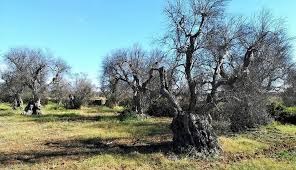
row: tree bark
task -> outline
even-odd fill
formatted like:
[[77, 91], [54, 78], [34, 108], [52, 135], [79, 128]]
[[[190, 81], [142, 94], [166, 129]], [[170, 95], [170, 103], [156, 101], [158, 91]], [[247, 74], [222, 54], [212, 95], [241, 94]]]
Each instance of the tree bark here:
[[33, 99], [29, 102], [25, 108], [24, 113], [24, 114], [29, 115], [40, 115], [42, 114], [41, 109], [41, 100], [39, 96], [38, 97], [37, 93], [33, 93]]
[[117, 94], [117, 88], [119, 80], [120, 79], [115, 79], [110, 81], [111, 87], [111, 92], [110, 101], [111, 99], [110, 103], [110, 106], [113, 107], [118, 105]]
[[134, 91], [133, 100], [133, 106], [132, 110], [136, 112], [138, 114], [143, 114], [143, 110], [141, 100], [141, 92], [140, 92], [136, 90]]
[[160, 93], [165, 97], [166, 97], [171, 104], [177, 111], [178, 115], [174, 117], [172, 122], [171, 127], [173, 134], [173, 138], [174, 150], [179, 153], [185, 153], [195, 157], [205, 156], [214, 154], [218, 154], [220, 149], [218, 143], [217, 138], [211, 125], [211, 117], [208, 115], [198, 114], [191, 112], [184, 112], [177, 101], [169, 90], [167, 86], [166, 73], [163, 67], [158, 69], [160, 77], [161, 89]]
[[214, 84], [213, 86], [212, 84], [212, 88], [211, 91], [207, 96], [206, 101], [207, 103], [211, 103], [215, 101], [215, 98], [217, 89]]
[[195, 107], [197, 101], [196, 92], [196, 83], [193, 79], [191, 73], [191, 72], [193, 61], [194, 46], [195, 40], [197, 38], [191, 37], [190, 38], [190, 44], [186, 52], [186, 58], [185, 69], [185, 73], [189, 89], [190, 95], [189, 102], [189, 106], [188, 110], [191, 111], [193, 111]]
[[212, 79], [212, 81], [210, 82], [212, 89], [211, 87], [211, 92], [209, 93], [207, 97], [206, 102], [209, 103], [215, 102], [216, 98], [216, 93], [218, 89], [221, 84], [218, 83], [219, 75], [224, 75], [220, 73], [222, 73], [225, 72], [221, 70], [223, 70], [223, 66], [224, 58], [226, 57], [227, 53], [227, 49], [224, 49], [223, 51], [223, 55], [219, 55], [218, 60], [216, 63], [216, 65], [214, 69], [214, 73]]
[[172, 122], [171, 127], [173, 134], [173, 142], [175, 151], [188, 154], [194, 157], [201, 157], [211, 155], [215, 155], [219, 154], [220, 149], [218, 143], [217, 137], [211, 125], [211, 117], [208, 115], [181, 112], [174, 118]]
[[20, 95], [21, 94], [16, 94], [14, 100], [13, 109], [22, 108], [23, 106], [23, 101]]

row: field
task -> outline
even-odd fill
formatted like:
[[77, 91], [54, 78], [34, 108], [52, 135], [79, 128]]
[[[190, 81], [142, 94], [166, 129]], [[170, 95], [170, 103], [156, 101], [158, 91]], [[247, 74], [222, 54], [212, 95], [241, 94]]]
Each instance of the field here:
[[177, 156], [170, 152], [172, 136], [169, 127], [171, 119], [167, 118], [147, 118], [142, 120], [134, 119], [120, 120], [115, 112], [122, 108], [110, 109], [105, 107], [93, 108], [83, 108], [80, 110], [65, 110], [50, 104], [43, 109], [45, 113], [41, 116], [27, 116], [19, 115], [20, 111], [14, 111], [6, 104], [0, 104], [0, 169], [296, 169], [296, 126], [290, 125], [283, 125], [276, 122], [268, 126], [253, 130], [243, 134], [224, 136], [218, 136], [222, 151], [219, 157], [200, 160], [195, 159], [191, 159], [185, 155]]

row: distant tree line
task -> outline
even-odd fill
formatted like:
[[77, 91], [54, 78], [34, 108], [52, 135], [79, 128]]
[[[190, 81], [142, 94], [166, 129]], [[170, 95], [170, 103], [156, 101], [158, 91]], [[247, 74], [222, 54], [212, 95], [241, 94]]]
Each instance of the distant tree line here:
[[74, 76], [74, 80], [71, 80], [65, 75], [70, 74], [70, 66], [63, 60], [55, 57], [47, 51], [41, 49], [23, 48], [12, 48], [3, 56], [6, 68], [1, 74], [2, 83], [0, 84], [1, 98], [2, 102], [8, 102], [12, 103], [13, 108], [16, 109], [23, 106], [23, 98], [25, 98], [27, 104], [24, 108], [24, 114], [32, 114], [34, 115], [41, 114], [41, 104], [46, 103], [49, 98], [61, 105], [64, 105], [69, 108], [78, 108], [88, 100], [94, 93], [94, 87], [91, 81], [86, 78], [86, 75], [78, 75]]

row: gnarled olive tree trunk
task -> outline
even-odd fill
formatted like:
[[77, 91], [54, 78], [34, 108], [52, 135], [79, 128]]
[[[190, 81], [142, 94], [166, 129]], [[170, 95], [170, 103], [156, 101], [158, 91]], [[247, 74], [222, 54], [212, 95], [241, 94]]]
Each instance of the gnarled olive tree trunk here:
[[31, 102], [30, 100], [25, 108], [24, 113], [24, 114], [29, 115], [40, 115], [42, 114], [41, 109], [41, 99], [37, 94], [33, 94], [33, 99], [32, 97]]
[[220, 149], [219, 148], [218, 141], [213, 129], [211, 125], [211, 117], [207, 114], [203, 114], [183, 111], [181, 107], [179, 106], [178, 102], [174, 97], [169, 90], [167, 86], [166, 75], [165, 71], [163, 67], [158, 69], [160, 78], [161, 88], [161, 94], [168, 99], [172, 106], [176, 109], [178, 114], [174, 117], [172, 122], [171, 127], [173, 134], [173, 142], [175, 151], [181, 153], [186, 153], [192, 156], [205, 156], [213, 154], [218, 154]]
[[219, 147], [217, 138], [211, 125], [211, 119], [209, 115], [202, 115], [194, 113], [182, 112], [175, 117], [172, 122], [171, 127], [173, 133], [173, 137], [174, 149], [179, 152], [183, 153], [187, 153], [191, 156], [205, 156], [215, 154], [215, 155], [219, 153]]
[[22, 98], [20, 94], [15, 94], [14, 99], [13, 108], [14, 110], [18, 108], [22, 108], [23, 106], [23, 102]]
[[142, 100], [141, 96], [141, 92], [139, 91], [134, 91], [133, 94], [133, 105], [132, 110], [139, 115], [143, 114]]

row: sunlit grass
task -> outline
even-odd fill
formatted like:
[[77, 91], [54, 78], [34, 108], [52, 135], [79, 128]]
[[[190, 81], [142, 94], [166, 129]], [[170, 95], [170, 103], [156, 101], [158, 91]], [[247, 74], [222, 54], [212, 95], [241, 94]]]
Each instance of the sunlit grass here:
[[285, 111], [289, 113], [294, 114], [296, 115], [296, 106], [292, 107], [287, 107], [286, 106]]
[[[254, 132], [250, 132], [230, 137], [223, 136], [219, 137], [219, 141], [223, 150], [221, 154], [220, 158], [207, 161], [190, 159], [186, 155], [176, 158], [164, 152], [141, 152], [136, 150], [129, 152], [123, 152], [118, 145], [133, 147], [137, 145], [147, 146], [154, 143], [168, 142], [172, 140], [172, 135], [169, 126], [171, 122], [171, 118], [158, 118], [128, 119], [123, 121], [119, 118], [118, 113], [121, 108], [93, 107], [83, 107], [79, 110], [67, 110], [61, 107], [57, 107], [53, 104], [48, 105], [43, 107], [43, 115], [37, 116], [28, 116], [20, 115], [20, 110], [14, 112], [8, 104], [0, 104], [0, 125], [0, 168], [15, 169], [222, 169], [277, 169], [281, 166], [291, 168], [295, 165], [295, 152], [292, 148], [296, 146], [295, 137], [294, 139], [296, 126], [276, 123], [261, 128]], [[110, 143], [115, 148], [104, 149], [95, 151], [100, 148], [99, 142], [106, 143]], [[273, 150], [274, 144], [288, 146], [277, 150]], [[27, 159], [31, 161], [22, 161]]]
[[281, 161], [275, 159], [269, 158], [257, 158], [259, 159], [254, 159], [244, 160], [233, 164], [227, 167], [226, 169], [241, 170], [282, 170], [280, 169], [289, 170], [295, 170], [296, 168], [296, 164], [295, 162], [291, 162]]
[[12, 110], [11, 107], [12, 106], [8, 103], [0, 103], [0, 111], [3, 111]]
[[288, 160], [296, 163], [296, 147], [288, 150], [281, 151], [278, 153], [276, 153], [276, 157], [283, 160]]
[[279, 130], [282, 133], [293, 135], [296, 135], [296, 126], [294, 125], [284, 125], [277, 122], [273, 122], [273, 123], [267, 126], [267, 128]]
[[[162, 154], [161, 153], [145, 154], [145, 155], [137, 153], [131, 153], [126, 155], [116, 154], [104, 154], [90, 158], [86, 160], [79, 165], [78, 163], [78, 168], [81, 164], [82, 166], [79, 168], [86, 169], [90, 169], [94, 168], [103, 169], [196, 169], [197, 166], [198, 168], [198, 162], [191, 161], [188, 159], [170, 160]], [[87, 161], [87, 164], [83, 163]]]
[[196, 169], [200, 166], [199, 162], [187, 159], [171, 160], [167, 159], [166, 156], [160, 153], [146, 154], [145, 155], [137, 153], [131, 153], [129, 154], [102, 154], [95, 156], [82, 160], [71, 160], [71, 162], [60, 159], [52, 160], [49, 164], [48, 162], [36, 164], [25, 164], [19, 165], [21, 164], [11, 166], [7, 169], [18, 169], [31, 170], [31, 169], [35, 170], [44, 169], [45, 166], [49, 169], [100, 169], [104, 170], [115, 169], [129, 169], [142, 170], [163, 169], [172, 170], [176, 169], [189, 170]]
[[224, 152], [236, 153], [240, 153], [253, 154], [257, 151], [268, 148], [268, 145], [261, 142], [259, 142], [255, 140], [249, 139], [242, 137], [234, 137], [230, 138], [224, 137], [220, 137], [219, 140], [221, 145]]

